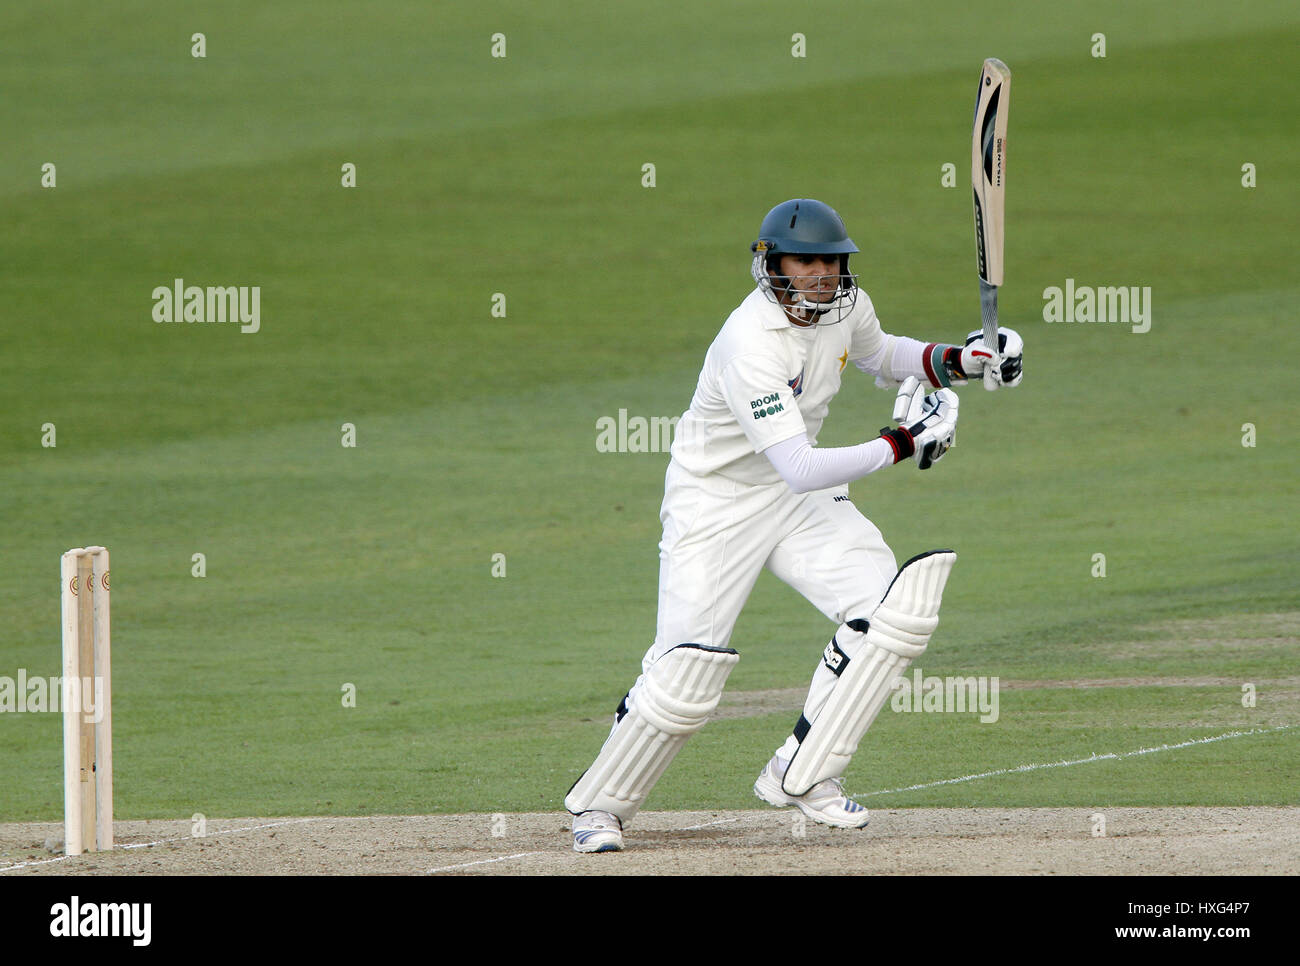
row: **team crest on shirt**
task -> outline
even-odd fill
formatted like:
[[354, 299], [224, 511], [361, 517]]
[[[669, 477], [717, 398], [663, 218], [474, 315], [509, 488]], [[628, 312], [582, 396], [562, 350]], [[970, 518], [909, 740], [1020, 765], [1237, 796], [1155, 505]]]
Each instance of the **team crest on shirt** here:
[[797, 398], [801, 394], [804, 375], [802, 370], [800, 374], [788, 382], [788, 386], [791, 388], [793, 396]]

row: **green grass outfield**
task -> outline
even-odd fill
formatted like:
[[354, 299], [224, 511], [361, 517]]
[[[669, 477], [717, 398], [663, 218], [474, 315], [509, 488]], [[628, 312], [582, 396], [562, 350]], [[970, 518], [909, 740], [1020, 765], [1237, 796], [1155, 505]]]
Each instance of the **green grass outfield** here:
[[[854, 262], [888, 332], [956, 342], [979, 323], [967, 168], [973, 88], [984, 56], [1011, 64], [1007, 266], [1001, 317], [1026, 337], [1027, 379], [1015, 392], [964, 390], [959, 445], [933, 473], [903, 465], [854, 484], [851, 494], [903, 558], [938, 545], [960, 553], [924, 673], [998, 676], [1006, 683], [996, 724], [957, 714], [881, 714], [847, 777], [869, 805], [1066, 806], [1296, 804], [1300, 749], [1296, 358], [1300, 18], [1293, 3], [1004, 4], [996, 18], [967, 3], [755, 4], [480, 3], [215, 3], [198, 14], [164, 3], [54, 3], [0, 13], [0, 227], [0, 677], [59, 673], [58, 553], [95, 542], [113, 551], [116, 808], [120, 818], [554, 810], [595, 751], [653, 633], [664, 455], [597, 452], [599, 416], [676, 416], [687, 406], [704, 353], [726, 314], [749, 291], [748, 247], [764, 211], [787, 197], [820, 196], [841, 211], [862, 251]], [[649, 801], [659, 808], [752, 807], [751, 779], [793, 722], [784, 712], [719, 720], [693, 739]], [[832, 627], [791, 591], [765, 575], [737, 626], [731, 693], [804, 686]], [[0, 820], [54, 820], [62, 814], [60, 718], [54, 714], [0, 713]], [[194, 285], [261, 285], [261, 330], [152, 322], [151, 290], [179, 276]], [[1043, 322], [1043, 290], [1066, 282], [1151, 287], [1152, 329]], [[819, 442], [856, 443], [887, 423], [893, 395], [849, 377]], [[938, 785], [947, 779], [1095, 756], [1125, 756]], [[1235, 733], [1242, 736], [1136, 756], [1127, 753]], [[357, 164], [357, 188], [339, 186], [342, 163]], [[39, 187], [44, 163], [57, 164], [57, 188]], [[807, 58], [790, 56], [792, 33], [807, 35]], [[189, 55], [195, 31], [206, 32], [207, 58]], [[1258, 706], [1242, 708], [1241, 684], [1256, 683]], [[507, 317], [490, 316], [492, 293], [506, 293]], [[507, 58], [489, 56], [496, 31], [507, 35]], [[342, 423], [356, 425], [357, 447], [340, 445]], [[642, 164], [656, 164], [656, 187], [641, 187]], [[206, 554], [207, 577], [191, 577], [193, 554]], [[57, 447], [41, 446], [43, 424], [56, 424]]]

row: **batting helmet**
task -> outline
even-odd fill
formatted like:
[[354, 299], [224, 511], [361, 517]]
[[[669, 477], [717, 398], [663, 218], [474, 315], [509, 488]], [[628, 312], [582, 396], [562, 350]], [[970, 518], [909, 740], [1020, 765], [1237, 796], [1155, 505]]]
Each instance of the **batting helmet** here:
[[811, 199], [794, 199], [782, 203], [771, 209], [762, 221], [758, 238], [751, 247], [751, 251], [775, 254], [854, 254], [860, 250], [848, 236], [843, 220], [833, 208], [821, 202]]
[[[856, 277], [848, 271], [849, 255], [860, 251], [848, 235], [842, 218], [829, 206], [814, 199], [791, 199], [772, 208], [763, 219], [757, 240], [750, 247], [754, 254], [751, 272], [757, 284], [774, 303], [781, 304], [781, 296], [804, 316], [824, 324], [841, 321], [855, 305], [857, 292]], [[826, 302], [809, 302], [792, 289], [790, 279], [779, 272], [780, 257], [787, 254], [838, 254], [840, 258], [839, 286], [834, 299]]]

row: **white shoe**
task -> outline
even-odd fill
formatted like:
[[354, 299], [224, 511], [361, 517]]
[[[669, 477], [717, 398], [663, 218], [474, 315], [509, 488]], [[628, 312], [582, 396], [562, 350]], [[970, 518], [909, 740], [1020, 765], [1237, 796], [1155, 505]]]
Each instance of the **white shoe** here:
[[868, 824], [869, 814], [867, 809], [846, 796], [840, 778], [826, 779], [816, 784], [806, 794], [797, 797], [789, 795], [782, 789], [782, 781], [789, 764], [775, 756], [767, 763], [754, 785], [754, 793], [762, 800], [777, 807], [796, 806], [808, 817], [819, 823], [840, 828], [863, 828]]
[[584, 812], [574, 817], [572, 828], [574, 841], [574, 850], [581, 853], [593, 853], [621, 851], [623, 847], [621, 822], [614, 814], [605, 811], [594, 810]]

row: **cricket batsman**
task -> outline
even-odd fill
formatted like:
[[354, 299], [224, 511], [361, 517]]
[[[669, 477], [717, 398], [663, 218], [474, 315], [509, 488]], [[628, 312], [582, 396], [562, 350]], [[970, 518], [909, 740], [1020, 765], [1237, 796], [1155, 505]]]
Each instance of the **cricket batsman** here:
[[[714, 710], [739, 653], [730, 646], [733, 627], [764, 566], [838, 625], [817, 663], [801, 716], [754, 782], [755, 795], [776, 807], [794, 806], [818, 823], [845, 828], [864, 828], [869, 813], [844, 793], [841, 777], [896, 680], [924, 651], [937, 622], [942, 591], [956, 554], [940, 549], [913, 557], [900, 568], [878, 528], [848, 499], [848, 483], [908, 459], [927, 470], [953, 445], [959, 402], [951, 387], [992, 374], [988, 384], [1016, 386], [1022, 379], [1023, 342], [1005, 326], [993, 348], [978, 329], [959, 346], [885, 334], [848, 260], [858, 250], [838, 213], [820, 201], [796, 198], [769, 211], [751, 248], [754, 289], [728, 317], [706, 355], [693, 398], [678, 426], [665, 479], [656, 637], [641, 663], [641, 674], [617, 707], [614, 726], [595, 760], [566, 794], [576, 852], [621, 851], [625, 829], [677, 752]], [[818, 448], [816, 439], [849, 364], [885, 387], [899, 387], [893, 415], [899, 425], [855, 446]]]

